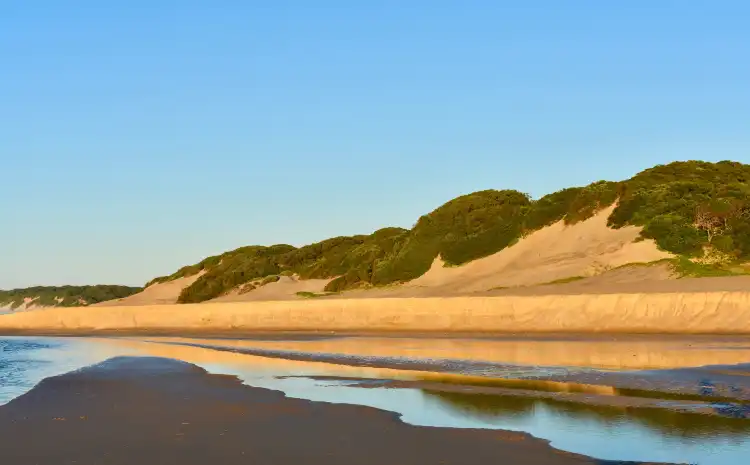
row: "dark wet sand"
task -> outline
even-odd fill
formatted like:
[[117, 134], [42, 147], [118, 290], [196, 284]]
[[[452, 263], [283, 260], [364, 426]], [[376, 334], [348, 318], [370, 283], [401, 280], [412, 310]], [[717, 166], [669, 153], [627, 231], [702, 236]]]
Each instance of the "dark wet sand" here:
[[0, 464], [19, 465], [98, 464], [179, 465], [204, 464], [266, 464], [270, 465], [329, 464], [353, 465], [384, 464], [414, 465], [443, 464], [469, 465], [508, 464], [545, 465], [626, 463], [602, 461], [553, 449], [546, 442], [521, 433], [486, 430], [467, 430], [410, 426], [401, 422], [396, 414], [367, 407], [324, 403], [287, 398], [280, 392], [244, 386], [236, 377], [211, 375], [196, 366], [168, 359], [120, 357], [84, 370], [46, 379], [31, 391], [0, 408]]

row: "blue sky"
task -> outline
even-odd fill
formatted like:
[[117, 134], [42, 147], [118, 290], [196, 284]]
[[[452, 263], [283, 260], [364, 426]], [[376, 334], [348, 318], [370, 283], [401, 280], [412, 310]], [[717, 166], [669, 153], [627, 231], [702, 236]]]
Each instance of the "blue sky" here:
[[621, 180], [648, 166], [680, 159], [750, 161], [750, 28], [750, 3], [742, 1], [540, 1], [428, 0], [332, 1], [176, 1], [11, 0], [3, 2], [0, 17], [0, 189], [0, 288], [35, 285], [114, 283], [138, 284], [204, 257], [246, 244], [307, 243], [336, 235], [366, 233], [387, 225], [411, 226], [418, 216], [461, 194], [488, 188], [515, 188], [537, 197], [563, 187], [604, 179]]

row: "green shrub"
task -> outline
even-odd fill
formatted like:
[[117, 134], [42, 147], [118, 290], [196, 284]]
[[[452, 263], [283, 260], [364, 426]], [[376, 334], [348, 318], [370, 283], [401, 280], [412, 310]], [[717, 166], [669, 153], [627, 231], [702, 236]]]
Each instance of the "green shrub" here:
[[281, 276], [277, 275], [272, 275], [264, 277], [260, 284], [262, 286], [275, 282], [279, 281]]
[[324, 297], [330, 295], [337, 294], [334, 292], [327, 292], [320, 294], [312, 292], [306, 291], [301, 291], [296, 293], [297, 296], [304, 298], [311, 298]]
[[17, 308], [21, 306], [26, 298], [34, 299], [33, 304], [37, 306], [54, 306], [65, 307], [84, 306], [111, 300], [127, 297], [141, 291], [143, 288], [117, 285], [92, 285], [90, 286], [38, 286], [20, 289], [15, 289], [7, 291], [0, 291], [0, 305], [8, 305], [12, 308]]
[[719, 251], [733, 259], [750, 259], [750, 166], [733, 162], [714, 163], [687, 161], [655, 166], [621, 182], [599, 181], [586, 186], [563, 189], [533, 201], [525, 194], [512, 190], [486, 190], [458, 197], [421, 217], [412, 229], [384, 228], [369, 235], [335, 237], [299, 248], [283, 245], [269, 247], [249, 246], [205, 259], [196, 264], [182, 268], [170, 276], [157, 278], [151, 282], [162, 282], [204, 271], [203, 275], [180, 295], [179, 302], [199, 302], [218, 296], [235, 286], [271, 275], [296, 273], [303, 279], [333, 279], [325, 289], [336, 292], [366, 285], [384, 285], [412, 280], [428, 271], [436, 257], [440, 256], [448, 266], [456, 266], [490, 255], [510, 246], [525, 235], [559, 221], [569, 225], [588, 219], [602, 209], [618, 202], [607, 221], [610, 227], [638, 226], [643, 228], [642, 238], [653, 239], [661, 249], [678, 255], [700, 256], [704, 249]]
[[564, 219], [568, 213], [573, 202], [583, 189], [579, 187], [574, 187], [561, 190], [544, 196], [532, 204], [524, 216], [524, 231], [532, 232]]
[[583, 276], [569, 276], [571, 277], [562, 278], [551, 281], [544, 283], [540, 284], [543, 285], [547, 285], [562, 284], [569, 283], [585, 279], [585, 277]]
[[706, 240], [705, 235], [691, 225], [690, 221], [678, 215], [671, 214], [657, 216], [650, 220], [644, 227], [642, 234], [645, 237], [654, 239], [659, 247], [664, 250], [678, 254], [697, 255], [702, 252], [702, 247]]
[[694, 262], [686, 257], [679, 257], [672, 261], [672, 267], [675, 273], [680, 277], [713, 277], [730, 276], [740, 274], [733, 271], [720, 264], [703, 264]]
[[317, 294], [312, 292], [304, 291], [300, 291], [295, 294], [298, 296], [304, 298], [314, 298], [320, 296]]
[[251, 283], [247, 283], [240, 288], [239, 293], [240, 295], [248, 293], [256, 289], [257, 289], [257, 287]]

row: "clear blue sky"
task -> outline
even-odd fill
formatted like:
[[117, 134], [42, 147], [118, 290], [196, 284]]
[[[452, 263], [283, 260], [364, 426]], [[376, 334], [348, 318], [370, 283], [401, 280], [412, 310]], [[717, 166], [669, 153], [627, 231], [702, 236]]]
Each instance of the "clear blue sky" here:
[[488, 188], [515, 188], [537, 197], [563, 187], [604, 179], [621, 180], [650, 165], [681, 159], [750, 161], [750, 2], [695, 0], [563, 1], [503, 0], [251, 1], [134, 0], [115, 2], [95, 0], [6, 0], [0, 14], [0, 288], [34, 285], [113, 283], [137, 284], [212, 254], [248, 244], [290, 243], [298, 246], [335, 235], [365, 233], [387, 225], [411, 226], [418, 216], [461, 194]]

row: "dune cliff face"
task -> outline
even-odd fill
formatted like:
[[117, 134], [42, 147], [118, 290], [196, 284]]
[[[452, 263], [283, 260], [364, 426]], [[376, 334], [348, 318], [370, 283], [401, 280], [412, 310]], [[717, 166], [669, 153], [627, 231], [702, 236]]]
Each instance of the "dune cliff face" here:
[[282, 330], [297, 331], [496, 332], [569, 332], [713, 334], [750, 334], [750, 292], [708, 292], [704, 293], [676, 293], [478, 297], [362, 299], [333, 299], [244, 303], [210, 303], [198, 305], [172, 305], [100, 308], [53, 308], [0, 316], [0, 332], [37, 331], [91, 332], [116, 330], [128, 332], [163, 330], [205, 332]]

